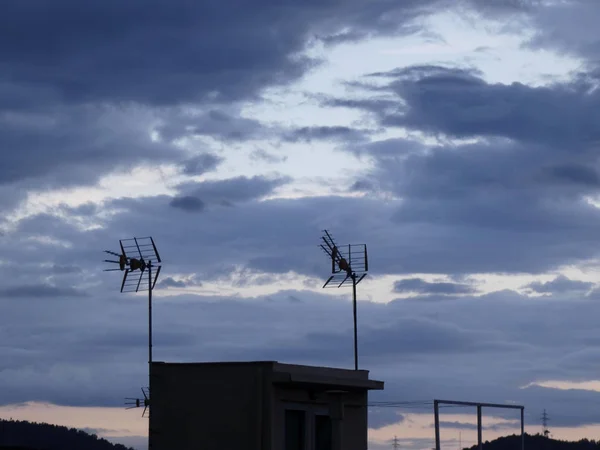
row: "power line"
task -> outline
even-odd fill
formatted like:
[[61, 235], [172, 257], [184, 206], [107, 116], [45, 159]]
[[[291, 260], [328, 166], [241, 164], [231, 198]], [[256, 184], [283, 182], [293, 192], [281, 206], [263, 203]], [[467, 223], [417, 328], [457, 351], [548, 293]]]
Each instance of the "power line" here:
[[369, 407], [382, 408], [390, 408], [409, 409], [429, 407], [433, 407], [433, 401], [380, 401], [372, 402], [368, 404]]
[[370, 403], [374, 405], [387, 404], [433, 404], [433, 400], [398, 400], [394, 401], [376, 401]]

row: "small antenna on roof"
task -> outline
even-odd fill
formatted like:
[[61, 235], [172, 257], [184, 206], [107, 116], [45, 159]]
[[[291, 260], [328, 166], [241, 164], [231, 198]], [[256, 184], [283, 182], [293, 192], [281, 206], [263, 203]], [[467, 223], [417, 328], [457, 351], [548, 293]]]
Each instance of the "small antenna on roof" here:
[[354, 330], [354, 354], [355, 370], [358, 370], [358, 348], [357, 325], [357, 300], [356, 287], [364, 278], [367, 274], [368, 268], [368, 261], [367, 248], [366, 244], [351, 244], [340, 246], [335, 242], [331, 234], [328, 230], [323, 230], [322, 243], [319, 245], [331, 261], [331, 275], [324, 284], [322, 288], [331, 287], [353, 286], [353, 308]]
[[[125, 403], [127, 410], [144, 406], [144, 409], [142, 413], [142, 417], [145, 417], [146, 412], [150, 404], [149, 395], [148, 397], [149, 392], [149, 388], [141, 388], [142, 393], [144, 398], [125, 398], [126, 402]], [[148, 395], [147, 393], [148, 390]]]

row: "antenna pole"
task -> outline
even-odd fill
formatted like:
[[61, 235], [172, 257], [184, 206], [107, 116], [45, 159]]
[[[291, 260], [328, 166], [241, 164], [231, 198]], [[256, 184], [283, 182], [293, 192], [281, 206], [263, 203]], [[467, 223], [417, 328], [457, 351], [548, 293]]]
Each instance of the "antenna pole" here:
[[149, 261], [147, 266], [148, 270], [148, 281], [149, 285], [148, 294], [148, 308], [149, 312], [148, 317], [149, 331], [148, 335], [149, 337], [148, 358], [149, 370], [152, 363], [152, 268], [151, 261]]
[[[150, 397], [152, 378], [151, 374], [153, 361], [152, 312], [152, 302], [153, 290], [161, 270], [161, 259], [152, 237], [136, 237], [119, 240], [120, 253], [107, 250], [104, 252], [118, 257], [118, 261], [106, 260], [107, 262], [119, 264], [119, 269], [108, 269], [124, 271], [120, 293], [145, 291], [144, 278], [147, 269], [148, 283], [147, 287], [148, 291], [148, 382], [147, 391], [142, 386], [143, 399], [137, 398], [126, 398], [126, 405], [132, 408], [139, 407], [143, 404], [144, 410], [141, 416], [150, 418]], [[152, 428], [149, 420], [148, 435], [148, 448], [151, 447]], [[153, 267], [155, 271], [153, 276]]]
[[353, 288], [353, 313], [354, 335], [354, 356], [355, 370], [358, 370], [358, 348], [357, 325], [357, 293], [356, 284], [357, 286], [356, 274], [354, 273], [352, 274]]
[[[152, 292], [153, 288], [152, 283], [152, 262], [148, 260], [148, 266], [147, 264], [148, 272], [148, 320], [149, 330], [148, 337], [149, 335], [148, 350], [148, 374], [149, 378], [148, 391], [148, 398], [152, 398], [151, 389], [151, 380], [152, 352]], [[152, 447], [151, 446], [150, 420], [151, 412], [151, 408], [148, 408], [149, 428], [148, 439], [148, 448]]]

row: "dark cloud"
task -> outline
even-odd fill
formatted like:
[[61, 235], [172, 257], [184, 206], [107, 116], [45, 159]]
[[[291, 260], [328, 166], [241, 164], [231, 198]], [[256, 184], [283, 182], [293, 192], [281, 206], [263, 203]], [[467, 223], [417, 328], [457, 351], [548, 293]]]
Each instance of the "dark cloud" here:
[[81, 292], [68, 286], [62, 287], [54, 286], [46, 284], [29, 284], [27, 285], [8, 287], [0, 290], [0, 296], [17, 299], [20, 298], [30, 298], [34, 297], [38, 298], [69, 297], [79, 297], [85, 295]]
[[176, 280], [171, 277], [166, 277], [168, 278], [165, 278], [159, 282], [158, 287], [163, 288], [168, 288], [172, 287], [177, 288], [184, 288], [188, 285], [183, 281], [179, 280]]
[[541, 293], [552, 294], [556, 293], [579, 292], [584, 293], [590, 290], [594, 285], [595, 283], [572, 280], [563, 275], [560, 275], [551, 281], [545, 282], [534, 282], [527, 285], [525, 287], [537, 293]]
[[250, 155], [250, 159], [257, 161], [263, 161], [269, 163], [278, 163], [283, 162], [287, 160], [287, 156], [283, 155], [278, 155], [268, 152], [263, 149], [255, 149]]
[[394, 284], [394, 292], [401, 293], [437, 294], [448, 294], [452, 295], [461, 294], [473, 294], [477, 292], [477, 290], [474, 286], [467, 284], [444, 282], [428, 282], [419, 278], [410, 278], [397, 281]]
[[199, 182], [187, 182], [178, 186], [178, 190], [184, 193], [188, 193], [183, 198], [192, 198], [196, 200], [186, 200], [186, 202], [194, 203], [198, 198], [202, 203], [213, 204], [221, 204], [225, 203], [230, 204], [259, 199], [271, 193], [277, 188], [291, 181], [289, 177], [267, 177], [258, 175], [251, 177], [242, 176], [221, 180], [211, 180]]
[[[514, 352], [522, 350], [521, 346], [503, 342], [493, 333], [480, 332], [474, 333], [456, 326], [443, 323], [439, 321], [419, 318], [397, 318], [389, 328], [383, 326], [364, 328], [361, 334], [361, 347], [366, 348], [377, 348], [376, 355], [372, 354], [366, 358], [373, 364], [377, 361], [382, 362], [400, 355], [410, 359], [412, 355], [429, 355], [433, 358], [438, 355], [451, 353], [457, 355], [463, 353], [474, 354], [492, 351], [505, 352]], [[344, 348], [349, 341], [347, 333], [336, 332], [328, 332], [308, 333], [304, 342], [284, 342], [284, 346], [273, 350], [277, 354], [285, 353], [288, 358], [300, 360], [314, 360], [339, 364], [345, 359], [336, 349]]]
[[[93, 258], [93, 247], [101, 248], [131, 232], [117, 230], [138, 230], [137, 234], [154, 235], [172, 255], [175, 273], [186, 274], [192, 266], [201, 280], [226, 274], [237, 267], [274, 274], [292, 271], [314, 277], [322, 277], [325, 263], [315, 246], [324, 227], [334, 230], [340, 243], [363, 242], [368, 243], [371, 266], [377, 268], [377, 274], [410, 274], [417, 273], [460, 274], [502, 272], [512, 273], [527, 272], [538, 273], [556, 269], [567, 263], [582, 262], [595, 257], [596, 223], [600, 219], [595, 208], [583, 202], [549, 200], [509, 189], [495, 193], [480, 189], [460, 188], [469, 179], [461, 178], [460, 166], [451, 171], [453, 160], [440, 149], [439, 170], [446, 170], [445, 179], [437, 178], [437, 152], [411, 156], [410, 166], [394, 160], [382, 162], [381, 168], [369, 177], [369, 181], [379, 187], [385, 182], [385, 192], [406, 192], [404, 200], [380, 199], [376, 196], [342, 198], [338, 197], [256, 200], [268, 195], [274, 183], [258, 178], [255, 185], [251, 178], [188, 185], [178, 198], [188, 195], [201, 199], [207, 206], [202, 213], [203, 221], [189, 220], [189, 211], [172, 207], [173, 198], [166, 196], [116, 200], [105, 205], [108, 210], [116, 212], [99, 221], [105, 229], [83, 234], [68, 223], [42, 216], [24, 221], [18, 231], [5, 239], [27, 239], [39, 229], [51, 230], [55, 240], [71, 243], [76, 254], [86, 248], [85, 258]], [[73, 259], [71, 251], [54, 252], [52, 263], [71, 264]], [[15, 263], [36, 256], [35, 246], [29, 251], [14, 252]], [[189, 242], [202, 249], [202, 259], [189, 252]], [[223, 200], [236, 204], [235, 208], [221, 208]], [[57, 247], [40, 244], [46, 251]], [[347, 223], [353, 223], [352, 231], [348, 230]], [[390, 180], [393, 173], [400, 175]]]
[[570, 164], [564, 164], [548, 168], [548, 174], [551, 178], [551, 181], [563, 181], [567, 184], [578, 184], [586, 185], [592, 188], [596, 188], [600, 187], [600, 177], [594, 168], [586, 167], [582, 165]]
[[391, 423], [401, 423], [405, 421], [405, 416], [397, 411], [393, 409], [389, 408], [377, 407], [371, 407], [368, 412], [369, 416], [369, 427], [373, 429], [378, 429], [382, 428]]
[[[393, 111], [398, 108], [398, 104], [395, 100], [387, 98], [376, 98], [371, 97], [366, 99], [334, 98], [325, 95], [321, 95], [319, 99], [322, 106], [331, 107], [354, 108], [376, 113], [380, 113], [386, 111]], [[371, 86], [366, 86], [371, 90], [375, 91], [377, 89]], [[361, 86], [366, 87], [362, 83]]]
[[[233, 285], [237, 287], [258, 286], [263, 286], [271, 284], [277, 281], [278, 279], [276, 275], [256, 273], [245, 273], [237, 277], [233, 284]], [[291, 296], [290, 300], [293, 301], [301, 301], [295, 297]]]
[[[466, 189], [461, 184], [469, 181], [461, 167], [465, 159], [454, 149], [441, 148], [428, 153], [412, 155], [407, 159], [382, 160], [381, 166], [367, 178], [375, 185], [403, 195], [403, 200], [383, 199], [371, 195], [345, 198], [331, 197], [260, 200], [278, 183], [258, 178], [255, 185], [252, 178], [187, 184], [177, 199], [189, 194], [207, 204], [200, 221], [190, 220], [189, 211], [169, 206], [174, 199], [168, 196], [116, 200], [103, 205], [111, 214], [98, 219], [103, 228], [82, 234], [69, 220], [39, 216], [22, 221], [18, 230], [5, 238], [7, 244], [23, 240], [31, 242], [31, 250], [13, 248], [4, 257], [18, 264], [36, 258], [41, 263], [71, 265], [73, 260], [94, 260], [96, 252], [135, 230], [138, 235], [153, 235], [165, 248], [163, 257], [172, 261], [174, 273], [183, 274], [196, 272], [200, 281], [223, 277], [237, 267], [270, 274], [283, 274], [291, 271], [313, 277], [323, 277], [326, 263], [315, 247], [323, 227], [333, 229], [340, 243], [363, 242], [368, 244], [371, 265], [379, 275], [424, 273], [459, 274], [501, 272], [513, 273], [526, 272], [538, 273], [556, 269], [567, 263], [583, 262], [596, 256], [596, 224], [599, 218], [595, 208], [581, 201], [557, 201], [510, 188], [496, 192], [480, 188]], [[29, 241], [43, 228], [55, 241], [68, 243], [74, 248], [56, 250], [58, 246]], [[202, 250], [200, 259], [189, 249], [190, 243]], [[221, 208], [223, 200], [236, 204], [234, 208]], [[436, 177], [437, 172], [446, 170], [444, 178]], [[541, 196], [551, 194], [540, 189]]]
[[186, 196], [176, 197], [171, 200], [170, 205], [175, 208], [181, 209], [185, 211], [192, 212], [199, 212], [203, 211], [205, 207], [205, 203], [196, 196]]
[[598, 107], [600, 103], [600, 91], [593, 91], [594, 83], [582, 79], [540, 87], [532, 87], [517, 82], [509, 85], [486, 83], [479, 72], [466, 69], [438, 66], [424, 65], [397, 69], [384, 73], [369, 74], [370, 77], [381, 77], [388, 81], [387, 91], [399, 98], [395, 106], [389, 99], [379, 101], [367, 100], [330, 100], [329, 104], [360, 107], [373, 112], [379, 116], [381, 125], [410, 128], [436, 135], [443, 134], [462, 138], [478, 136], [505, 137], [539, 145], [546, 144], [564, 151], [582, 153], [589, 149], [591, 144], [600, 140], [600, 135], [594, 124], [598, 121]]
[[596, 2], [588, 0], [570, 0], [561, 2], [545, 2], [544, 7], [536, 8], [530, 16], [528, 25], [535, 32], [527, 44], [534, 49], [543, 49], [565, 53], [571, 56], [583, 58], [592, 66], [597, 66], [600, 49], [600, 39], [597, 34], [593, 32], [593, 26], [600, 18], [600, 10]]
[[205, 173], [213, 171], [223, 162], [223, 158], [217, 155], [210, 153], [201, 153], [183, 162], [182, 167], [182, 172], [186, 175], [201, 175]]
[[72, 109], [54, 108], [37, 112], [3, 113], [0, 109], [0, 139], [3, 143], [3, 151], [0, 160], [0, 185], [19, 182], [35, 187], [40, 185], [56, 188], [77, 185], [92, 185], [108, 172], [130, 168], [150, 163], [166, 162], [178, 157], [180, 150], [160, 142], [152, 141], [148, 133], [149, 114], [136, 108], [113, 108], [101, 106], [84, 106]]
[[179, 191], [183, 194], [175, 197], [168, 203], [174, 208], [189, 212], [201, 212], [205, 210], [206, 205], [212, 205], [231, 206], [240, 202], [246, 202], [259, 199], [271, 193], [277, 188], [291, 181], [286, 177], [271, 177], [255, 176], [250, 178], [242, 176], [223, 180], [212, 180], [197, 182], [187, 182], [178, 186]]
[[177, 280], [172, 277], [165, 277], [157, 284], [157, 288], [179, 288], [181, 289], [186, 287], [197, 286], [202, 286], [202, 283], [192, 279], [181, 280]]
[[315, 126], [313, 127], [304, 127], [293, 130], [284, 135], [283, 140], [291, 142], [311, 142], [315, 140], [330, 140], [353, 141], [362, 141], [366, 140], [368, 134], [373, 133], [368, 130], [359, 130], [344, 126]]
[[374, 184], [367, 180], [360, 180], [360, 179], [351, 184], [350, 188], [349, 186], [349, 191], [354, 192], [366, 192], [373, 191], [374, 189]]
[[[22, 5], [14, 2], [7, 6], [0, 20], [0, 140], [4, 145], [0, 165], [1, 208], [15, 208], [29, 190], [94, 185], [105, 175], [146, 165], [154, 167], [163, 163], [179, 163], [184, 157], [180, 146], [170, 144], [181, 137], [205, 137], [233, 142], [264, 136], [265, 127], [254, 119], [239, 114], [239, 101], [258, 99], [265, 88], [287, 85], [298, 79], [319, 62], [302, 55], [317, 40], [347, 29], [351, 34], [378, 35], [415, 32], [420, 26], [406, 24], [427, 13], [442, 0], [408, 1], [396, 4], [385, 1], [315, 2], [278, 4], [268, 0], [246, 5], [230, 0], [209, 6], [181, 0], [167, 3], [160, 1], [143, 2], [136, 0], [125, 5], [114, 0], [84, 8], [74, 0], [59, 0], [52, 9], [42, 4]], [[198, 165], [184, 163], [184, 172], [198, 170]]]
[[[250, 196], [262, 196], [267, 194], [272, 185], [269, 181], [257, 180], [258, 187], [252, 186], [251, 179], [233, 180], [230, 184], [224, 183], [223, 193], [216, 193], [217, 184], [208, 186], [212, 190], [210, 199], [217, 203], [223, 199], [238, 202], [235, 208], [224, 208], [218, 207], [207, 209], [201, 222], [183, 220], [184, 216], [164, 211], [171, 199], [167, 198], [143, 199], [117, 202], [118, 208], [130, 211], [124, 215], [112, 217], [120, 223], [113, 225], [120, 229], [127, 229], [137, 223], [151, 222], [154, 226], [147, 231], [167, 244], [177, 273], [186, 273], [192, 263], [201, 281], [212, 276], [222, 277], [237, 266], [259, 272], [278, 274], [293, 271], [313, 276], [323, 276], [323, 264], [327, 265], [316, 247], [322, 228], [326, 225], [340, 228], [345, 220], [353, 220], [357, 208], [364, 208], [373, 212], [372, 217], [384, 217], [390, 213], [385, 206], [366, 200], [341, 200], [335, 197], [326, 197], [314, 199], [305, 198], [292, 200], [279, 199], [259, 201], [251, 200]], [[202, 249], [200, 258], [189, 252], [189, 242], [193, 242]], [[335, 211], [334, 220], [322, 223], [322, 213], [330, 214]], [[354, 236], [365, 236], [363, 231]]]
[[243, 117], [239, 111], [231, 111], [216, 109], [209, 109], [205, 111], [195, 112], [181, 111], [173, 112], [168, 121], [162, 124], [157, 130], [163, 140], [172, 141], [183, 136], [192, 137], [210, 137], [227, 142], [241, 142], [253, 139], [263, 138], [270, 136], [271, 130], [256, 119]]
[[56, 273], [57, 274], [68, 274], [81, 273], [83, 269], [79, 266], [69, 265], [56, 265], [56, 264], [52, 266], [52, 272]]
[[316, 2], [279, 4], [264, 0], [250, 5], [230, 0], [213, 5], [177, 1], [166, 3], [159, 1], [122, 3], [112, 0], [88, 8], [73, 0], [62, 0], [54, 8], [38, 5], [23, 6], [16, 3], [8, 5], [1, 23], [0, 50], [4, 66], [2, 85], [13, 93], [8, 100], [15, 106], [37, 97], [41, 102], [57, 98], [65, 102], [134, 102], [155, 104], [192, 103], [215, 99], [229, 101], [251, 96], [264, 87], [288, 82], [301, 76], [314, 62], [300, 56], [310, 38], [337, 34], [343, 29], [351, 35], [382, 34], [414, 31], [416, 27], [402, 28], [437, 1], [424, 2], [412, 0], [393, 5], [385, 1]]

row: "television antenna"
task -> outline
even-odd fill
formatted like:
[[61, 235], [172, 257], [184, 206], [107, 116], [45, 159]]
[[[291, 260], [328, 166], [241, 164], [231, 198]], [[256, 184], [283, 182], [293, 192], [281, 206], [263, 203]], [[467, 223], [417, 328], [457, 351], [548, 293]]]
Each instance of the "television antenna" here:
[[[154, 241], [152, 237], [135, 237], [119, 240], [120, 253], [106, 250], [105, 253], [117, 256], [118, 260], [103, 260], [109, 263], [118, 264], [119, 268], [105, 269], [105, 271], [119, 271], [124, 272], [120, 290], [121, 293], [148, 291], [148, 358], [149, 382], [152, 359], [153, 342], [152, 337], [152, 293], [161, 270], [161, 259]], [[144, 399], [135, 399], [127, 398], [129, 409], [144, 405], [143, 417], [147, 411], [150, 418], [150, 408], [151, 389], [149, 386], [146, 391], [142, 388]], [[145, 274], [147, 274], [147, 284], [142, 282]], [[153, 268], [157, 269], [153, 275]]]
[[345, 286], [352, 286], [353, 290], [353, 313], [354, 335], [354, 362], [355, 370], [358, 370], [358, 346], [357, 323], [357, 299], [356, 286], [366, 277], [368, 270], [368, 263], [367, 248], [366, 244], [350, 244], [342, 246], [338, 246], [328, 230], [323, 230], [321, 249], [326, 253], [331, 262], [331, 275], [324, 284], [322, 288], [332, 287], [339, 288]]
[[142, 393], [144, 398], [126, 398], [125, 405], [129, 407], [124, 409], [129, 409], [138, 408], [144, 405], [144, 409], [141, 417], [145, 417], [146, 412], [150, 404], [149, 397], [149, 388], [141, 388]]

